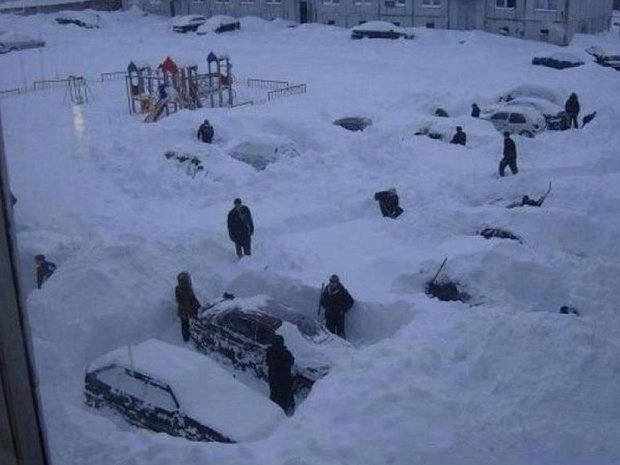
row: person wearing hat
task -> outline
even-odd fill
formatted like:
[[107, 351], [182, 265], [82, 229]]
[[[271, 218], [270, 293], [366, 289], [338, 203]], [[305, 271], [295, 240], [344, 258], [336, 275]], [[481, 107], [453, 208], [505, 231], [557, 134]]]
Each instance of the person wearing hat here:
[[374, 199], [379, 202], [380, 210], [383, 217], [387, 217], [395, 219], [402, 214], [404, 210], [399, 206], [399, 198], [395, 188], [390, 188], [389, 190], [385, 191], [376, 192], [374, 195]]
[[471, 117], [478, 118], [480, 117], [480, 110], [479, 106], [475, 103], [474, 102], [471, 106], [472, 110], [471, 113]]
[[341, 283], [338, 276], [334, 274], [329, 278], [329, 283], [324, 290], [320, 300], [320, 304], [325, 310], [325, 320], [327, 329], [331, 332], [345, 339], [345, 314], [350, 310], [354, 303], [354, 300], [348, 291]]
[[201, 305], [194, 293], [190, 275], [188, 272], [184, 271], [177, 274], [177, 285], [175, 289], [175, 294], [177, 305], [177, 315], [181, 321], [181, 330], [183, 339], [186, 343], [190, 338], [190, 320], [196, 317], [201, 306]]
[[228, 226], [229, 237], [235, 244], [237, 256], [241, 259], [244, 255], [251, 256], [251, 237], [254, 232], [254, 228], [252, 216], [250, 210], [247, 206], [243, 205], [241, 199], [237, 198], [234, 201], [234, 207], [229, 212], [227, 220]]
[[200, 126], [197, 133], [197, 138], [201, 140], [205, 143], [211, 144], [214, 136], [214, 129], [207, 118], [203, 122]]
[[504, 144], [503, 157], [501, 161], [499, 167], [499, 176], [504, 177], [505, 168], [509, 166], [514, 176], [518, 173], [517, 160], [517, 151], [515, 143], [511, 138], [509, 132], [504, 132]]
[[268, 367], [268, 379], [270, 390], [270, 400], [280, 406], [288, 416], [292, 416], [295, 406], [293, 387], [292, 369], [295, 362], [295, 358], [285, 345], [283, 336], [275, 335], [270, 346], [266, 352], [266, 363]]
[[37, 281], [37, 288], [40, 289], [45, 281], [50, 278], [57, 268], [56, 264], [52, 262], [47, 261], [44, 255], [40, 254], [35, 256], [36, 271]]
[[451, 144], [456, 144], [464, 146], [466, 146], [466, 141], [467, 137], [465, 132], [463, 132], [463, 128], [461, 126], [457, 126], [456, 128], [456, 132], [453, 137], [451, 141]]

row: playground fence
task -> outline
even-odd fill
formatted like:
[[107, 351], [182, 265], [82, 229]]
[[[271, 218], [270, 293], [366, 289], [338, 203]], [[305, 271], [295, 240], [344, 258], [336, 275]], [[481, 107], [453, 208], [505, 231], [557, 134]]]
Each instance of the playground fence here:
[[1, 90], [0, 91], [0, 98], [5, 97], [7, 97], [15, 95], [19, 95], [22, 93], [22, 89], [18, 88], [13, 88], [15, 89]]
[[248, 86], [246, 87], [268, 89], [275, 90], [282, 89], [290, 86], [289, 82], [285, 81], [266, 80], [262, 79], [258, 79], [248, 78], [245, 83]]
[[65, 79], [51, 80], [41, 80], [33, 82], [33, 90], [41, 90], [56, 87], [63, 87], [67, 85], [70, 79], [66, 78]]
[[116, 80], [120, 80], [124, 79], [127, 73], [124, 71], [116, 71], [118, 72], [113, 72], [101, 73], [100, 77], [100, 81], [103, 82]]
[[277, 98], [285, 97], [295, 95], [300, 95], [306, 93], [306, 84], [298, 84], [300, 85], [289, 86], [281, 89], [269, 91], [267, 95], [267, 100], [271, 101]]

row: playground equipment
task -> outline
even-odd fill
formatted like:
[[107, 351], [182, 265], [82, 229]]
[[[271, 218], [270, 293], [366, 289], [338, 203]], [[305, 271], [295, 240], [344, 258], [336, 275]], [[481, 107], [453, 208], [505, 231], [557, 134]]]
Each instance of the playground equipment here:
[[125, 78], [130, 113], [146, 113], [145, 122], [154, 122], [164, 116], [184, 108], [193, 109], [204, 107], [216, 107], [233, 106], [233, 81], [231, 71], [232, 66], [228, 57], [224, 56], [218, 57], [212, 51], [207, 57], [208, 69], [208, 74], [199, 74], [197, 65], [192, 63], [181, 66], [169, 56], [155, 69], [146, 64], [137, 64], [133, 62], [129, 64]]
[[64, 101], [68, 99], [75, 105], [80, 105], [89, 102], [89, 97], [94, 100], [94, 96], [88, 85], [87, 80], [82, 76], [69, 76], [66, 81], [67, 87], [65, 92]]

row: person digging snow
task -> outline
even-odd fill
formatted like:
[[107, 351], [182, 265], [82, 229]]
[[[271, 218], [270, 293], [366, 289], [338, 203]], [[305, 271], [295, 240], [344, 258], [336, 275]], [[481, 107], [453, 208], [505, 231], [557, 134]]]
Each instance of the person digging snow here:
[[579, 127], [578, 117], [580, 112], [580, 104], [576, 93], [572, 93], [568, 99], [565, 104], [565, 112], [570, 116], [569, 129], [572, 125], [577, 130]]
[[237, 198], [234, 201], [234, 207], [230, 211], [228, 215], [228, 230], [230, 239], [235, 243], [236, 253], [240, 260], [244, 255], [251, 256], [251, 238], [254, 232], [254, 226], [252, 216], [250, 210], [247, 206], [243, 205], [241, 199]]
[[380, 210], [383, 216], [395, 219], [402, 214], [404, 210], [399, 206], [399, 198], [395, 188], [390, 188], [389, 190], [385, 191], [376, 192], [374, 195], [374, 199], [379, 202]]
[[320, 300], [320, 304], [325, 310], [325, 320], [327, 329], [331, 332], [345, 339], [345, 314], [350, 310], [354, 303], [354, 300], [348, 291], [341, 283], [338, 276], [334, 274], [329, 278], [329, 283], [324, 290]]
[[515, 175], [518, 173], [517, 160], [517, 151], [515, 143], [510, 136], [510, 132], [504, 132], [504, 144], [503, 157], [501, 161], [499, 167], [499, 176], [504, 177], [504, 173], [507, 166], [510, 167], [512, 173]]
[[39, 254], [35, 256], [36, 271], [37, 283], [37, 288], [40, 289], [45, 281], [46, 281], [50, 278], [57, 268], [56, 264], [52, 262], [47, 261], [44, 255]]
[[190, 274], [184, 271], [177, 275], [177, 281], [178, 283], [175, 289], [175, 294], [177, 305], [177, 315], [181, 321], [181, 330], [183, 339], [186, 343], [190, 338], [190, 320], [196, 317], [201, 306], [193, 291]]
[[453, 137], [450, 143], [459, 145], [466, 146], [466, 142], [467, 138], [466, 134], [461, 126], [457, 126], [456, 128], [456, 132]]
[[266, 352], [266, 363], [268, 367], [268, 379], [270, 391], [270, 400], [280, 406], [289, 417], [293, 414], [295, 406], [293, 391], [293, 384], [292, 369], [296, 360], [284, 343], [284, 337], [275, 334], [272, 343]]
[[210, 144], [212, 143], [214, 135], [214, 127], [210, 124], [209, 120], [205, 119], [203, 123], [200, 126], [197, 132], [197, 138], [201, 140], [202, 142]]
[[481, 111], [479, 107], [476, 103], [473, 103], [471, 107], [472, 109], [471, 113], [471, 117], [475, 118], [479, 118], [480, 117], [480, 113]]

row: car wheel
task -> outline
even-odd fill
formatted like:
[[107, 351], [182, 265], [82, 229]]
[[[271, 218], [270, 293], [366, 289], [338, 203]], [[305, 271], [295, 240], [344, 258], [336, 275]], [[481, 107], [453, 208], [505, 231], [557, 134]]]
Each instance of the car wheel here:
[[532, 132], [527, 130], [524, 130], [520, 132], [520, 135], [526, 137], [531, 138], [535, 137], [534, 136]]

